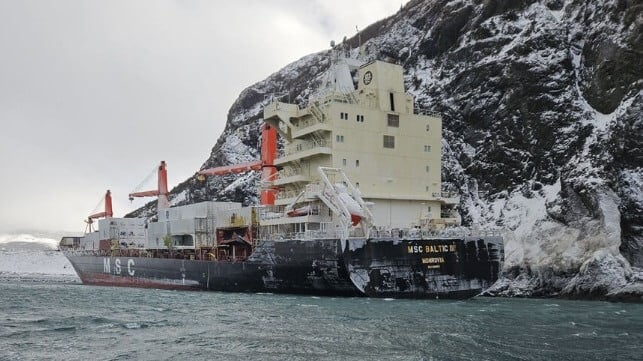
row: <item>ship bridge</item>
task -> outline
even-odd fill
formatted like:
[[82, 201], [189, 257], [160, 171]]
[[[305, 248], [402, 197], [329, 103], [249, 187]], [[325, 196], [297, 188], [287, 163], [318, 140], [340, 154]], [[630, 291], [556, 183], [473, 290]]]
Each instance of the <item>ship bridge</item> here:
[[308, 184], [321, 182], [316, 170], [321, 167], [341, 168], [367, 201], [374, 203], [373, 213], [377, 222], [386, 227], [403, 227], [409, 224], [424, 224], [431, 220], [438, 224], [457, 224], [459, 219], [451, 214], [460, 200], [453, 194], [443, 193], [441, 186], [441, 148], [442, 118], [437, 114], [416, 114], [412, 95], [406, 93], [404, 88], [403, 67], [377, 60], [362, 65], [353, 60], [350, 64], [345, 61], [336, 61], [331, 68], [323, 87], [313, 95], [305, 106], [272, 100], [264, 109], [264, 121], [276, 128], [286, 143], [274, 162], [280, 169], [272, 185], [280, 188], [274, 205], [285, 207], [293, 202]]

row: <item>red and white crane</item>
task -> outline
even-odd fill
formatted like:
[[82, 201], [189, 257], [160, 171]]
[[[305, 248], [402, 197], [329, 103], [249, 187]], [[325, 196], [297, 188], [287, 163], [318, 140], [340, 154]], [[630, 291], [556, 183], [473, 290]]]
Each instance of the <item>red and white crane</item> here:
[[129, 194], [130, 201], [137, 197], [150, 197], [157, 196], [158, 198], [157, 211], [163, 209], [169, 208], [168, 190], [167, 173], [166, 165], [165, 161], [161, 161], [161, 162], [157, 169], [157, 189], [155, 190], [133, 192]]
[[104, 211], [96, 213], [89, 215], [85, 222], [87, 223], [86, 230], [87, 233], [91, 233], [93, 230], [92, 225], [94, 219], [103, 218], [101, 217], [110, 218], [113, 216], [112, 204], [111, 191], [107, 190], [103, 201], [104, 205]]
[[[197, 174], [200, 176], [205, 176], [233, 174], [249, 171], [262, 171], [261, 180], [263, 184], [269, 184], [275, 179], [277, 172], [274, 162], [277, 154], [277, 130], [273, 127], [265, 123], [262, 127], [261, 158], [260, 160], [238, 164], [211, 168], [199, 171]], [[261, 205], [274, 205], [277, 189], [273, 187], [262, 187], [260, 198]]]

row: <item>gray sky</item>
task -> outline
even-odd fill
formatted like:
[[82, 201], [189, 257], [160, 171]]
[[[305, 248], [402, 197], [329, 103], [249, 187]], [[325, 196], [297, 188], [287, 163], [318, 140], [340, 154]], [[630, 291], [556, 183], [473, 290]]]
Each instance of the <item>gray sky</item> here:
[[286, 0], [270, 1], [238, 0], [224, 4], [220, 1], [177, 1], [0, 0], [0, 233], [22, 230], [65, 231], [79, 232], [84, 229], [83, 219], [95, 208], [107, 188], [113, 191], [115, 216], [121, 216], [151, 199], [129, 202], [126, 197], [162, 159], [167, 161], [170, 188], [194, 174], [206, 158], [225, 126], [227, 111], [242, 90], [301, 57], [328, 48], [331, 41], [354, 35], [356, 26], [362, 29], [373, 22], [396, 12], [406, 0], [324, 0], [308, 1]]

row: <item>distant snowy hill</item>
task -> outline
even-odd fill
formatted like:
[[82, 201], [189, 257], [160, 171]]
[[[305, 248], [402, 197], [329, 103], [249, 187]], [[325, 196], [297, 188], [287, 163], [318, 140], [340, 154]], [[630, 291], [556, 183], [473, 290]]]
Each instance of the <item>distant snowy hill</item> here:
[[[499, 295], [552, 296], [641, 300], [643, 293], [643, 26], [643, 3], [626, 0], [448, 0], [411, 1], [395, 15], [374, 24], [346, 42], [356, 56], [359, 38], [366, 51], [366, 59], [381, 59], [404, 65], [406, 85], [421, 110], [442, 112], [444, 125], [443, 156], [443, 180], [457, 186], [461, 196], [460, 210], [465, 225], [473, 227], [501, 227], [505, 229], [506, 261], [503, 278], [489, 293]], [[317, 86], [329, 64], [326, 51], [304, 57], [244, 90], [229, 110], [227, 126], [202, 168], [231, 164], [257, 159], [263, 106], [270, 95], [284, 93], [291, 102], [304, 102]], [[190, 178], [172, 190], [172, 204], [182, 204], [214, 199], [256, 203], [258, 174], [250, 173], [241, 176], [211, 177], [204, 186]], [[153, 214], [152, 203], [134, 214]]]
[[11, 235], [0, 235], [0, 280], [11, 280], [15, 279], [28, 280], [42, 280], [44, 279], [65, 282], [75, 282], [79, 280], [74, 270], [71, 265], [61, 252], [57, 251], [58, 239], [35, 236], [30, 234], [15, 234]]

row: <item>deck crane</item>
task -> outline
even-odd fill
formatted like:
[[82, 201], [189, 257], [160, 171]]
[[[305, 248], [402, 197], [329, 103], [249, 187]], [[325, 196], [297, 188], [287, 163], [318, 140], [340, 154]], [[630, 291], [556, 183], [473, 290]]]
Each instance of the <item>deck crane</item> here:
[[[249, 162], [238, 164], [211, 168], [199, 171], [197, 175], [200, 180], [204, 180], [206, 176], [233, 174], [249, 171], [262, 171], [261, 181], [264, 185], [269, 184], [273, 181], [277, 174], [277, 170], [274, 164], [277, 151], [277, 130], [268, 124], [264, 124], [261, 129], [262, 133], [261, 152], [261, 159], [256, 161]], [[261, 205], [274, 205], [277, 188], [266, 186], [261, 190], [260, 199]]]
[[168, 191], [167, 172], [165, 160], [161, 162], [157, 169], [157, 175], [158, 181], [156, 190], [133, 192], [128, 195], [131, 202], [135, 197], [151, 197], [156, 196], [158, 197], [157, 210], [165, 209], [169, 208]]
[[112, 204], [111, 191], [107, 190], [103, 200], [104, 206], [104, 211], [96, 213], [89, 215], [86, 221], [87, 226], [86, 227], [86, 233], [90, 233], [94, 231], [92, 226], [94, 219], [103, 218], [101, 217], [110, 218], [113, 216]]

